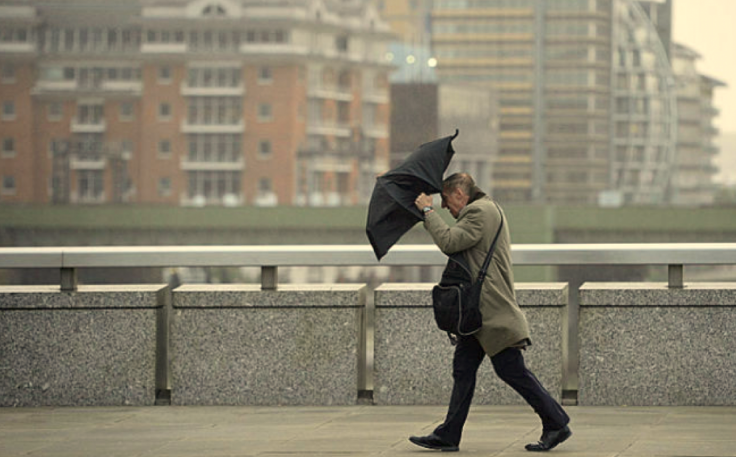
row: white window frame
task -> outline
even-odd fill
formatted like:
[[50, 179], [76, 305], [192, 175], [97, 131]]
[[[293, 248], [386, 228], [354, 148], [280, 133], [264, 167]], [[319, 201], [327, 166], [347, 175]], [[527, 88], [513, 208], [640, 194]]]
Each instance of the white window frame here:
[[[258, 157], [262, 159], [270, 159], [273, 155], [273, 148], [271, 140], [260, 140], [258, 144]], [[267, 151], [264, 151], [264, 145], [268, 145]]]
[[[172, 195], [172, 183], [170, 177], [160, 177], [157, 184], [157, 192], [158, 196], [163, 197], [168, 197]], [[164, 182], [168, 183], [165, 187], [164, 184], [163, 186]]]
[[[170, 121], [172, 118], [172, 108], [171, 103], [167, 102], [162, 102], [159, 104], [158, 111], [158, 120], [161, 121]], [[163, 109], [164, 107], [168, 107], [168, 113], [166, 114], [163, 113]]]
[[[262, 103], [258, 105], [258, 111], [257, 116], [259, 122], [268, 122], [272, 121], [274, 117], [273, 114], [273, 108], [272, 104], [268, 103]], [[263, 110], [266, 107], [268, 107], [268, 113], [264, 113]]]
[[257, 81], [259, 85], [270, 85], [274, 83], [273, 71], [272, 67], [268, 66], [261, 66], [258, 70], [258, 79]]
[[[168, 65], [164, 65], [159, 67], [158, 66], [157, 79], [158, 84], [167, 85], [172, 83], [172, 68]], [[168, 70], [168, 76], [163, 75], [164, 70]]]
[[[171, 157], [172, 155], [172, 149], [171, 140], [169, 139], [163, 139], [158, 141], [157, 148], [157, 156], [160, 158], [167, 159]], [[168, 151], [164, 151], [162, 147], [164, 143], [168, 144]]]
[[[17, 149], [16, 145], [15, 138], [11, 137], [4, 137], [0, 146], [2, 148], [0, 151], [0, 157], [6, 158], [10, 158], [15, 157], [17, 153]], [[11, 148], [6, 150], [6, 142], [9, 141]]]
[[[15, 176], [11, 175], [3, 175], [1, 179], [0, 186], [0, 193], [3, 195], [15, 195], [17, 192], [17, 183], [15, 179]], [[6, 179], [11, 178], [13, 186], [11, 187], [6, 187]]]
[[[273, 193], [273, 181], [271, 177], [265, 176], [258, 179], [258, 189], [257, 191], [258, 195], [268, 195], [272, 193]], [[268, 184], [268, 189], [263, 190], [265, 189], [262, 188], [262, 184], [267, 182]]]
[[[47, 120], [52, 122], [56, 121], [60, 121], [63, 117], [63, 104], [60, 102], [50, 102], [47, 106]], [[55, 114], [52, 109], [52, 107], [58, 107], [59, 111], [58, 114]]]
[[[13, 84], [17, 82], [17, 67], [11, 63], [2, 63], [1, 75], [0, 77], [3, 84]], [[10, 70], [10, 75], [6, 74], [6, 71]]]
[[[15, 102], [12, 100], [6, 100], [2, 102], [2, 112], [0, 115], [2, 118], [2, 120], [6, 120], [10, 121], [15, 120], [17, 116], [17, 112], [15, 106]], [[11, 106], [12, 113], [6, 113], [6, 106]]]
[[[118, 117], [120, 121], [125, 122], [134, 121], [134, 112], [135, 110], [133, 102], [121, 102], [118, 108]], [[130, 105], [130, 114], [126, 114], [123, 109], [123, 105]]]

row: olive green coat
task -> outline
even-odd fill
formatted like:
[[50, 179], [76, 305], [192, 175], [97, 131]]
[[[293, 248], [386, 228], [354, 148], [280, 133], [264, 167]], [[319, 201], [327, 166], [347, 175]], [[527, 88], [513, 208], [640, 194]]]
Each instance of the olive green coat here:
[[[516, 303], [510, 248], [509, 224], [504, 214], [504, 225], [497, 242], [493, 257], [483, 284], [480, 303], [480, 308], [483, 319], [483, 327], [475, 335], [488, 355], [493, 356], [508, 347], [517, 345], [524, 340], [530, 338], [528, 324], [524, 314]], [[499, 210], [490, 198], [482, 195], [467, 205], [460, 211], [455, 226], [449, 227], [436, 211], [426, 215], [424, 226], [442, 252], [449, 255], [462, 251], [471, 268], [472, 277], [477, 277], [497, 231], [501, 220]]]

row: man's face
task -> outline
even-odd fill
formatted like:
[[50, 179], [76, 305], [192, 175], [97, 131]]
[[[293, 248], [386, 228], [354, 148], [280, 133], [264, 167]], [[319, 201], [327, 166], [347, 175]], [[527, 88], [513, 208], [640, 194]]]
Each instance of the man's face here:
[[461, 189], [457, 188], [453, 189], [446, 189], [441, 193], [442, 201], [442, 208], [448, 209], [454, 218], [457, 219], [461, 210], [466, 206], [467, 199]]

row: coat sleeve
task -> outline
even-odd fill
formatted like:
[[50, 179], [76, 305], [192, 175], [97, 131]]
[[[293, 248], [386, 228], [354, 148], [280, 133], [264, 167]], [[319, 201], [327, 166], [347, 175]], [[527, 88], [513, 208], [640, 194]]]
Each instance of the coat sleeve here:
[[482, 239], [483, 233], [483, 215], [481, 209], [473, 206], [468, 206], [455, 225], [451, 227], [447, 225], [441, 217], [435, 212], [428, 214], [424, 222], [424, 227], [432, 237], [434, 242], [444, 254], [449, 255], [466, 250], [474, 246]]

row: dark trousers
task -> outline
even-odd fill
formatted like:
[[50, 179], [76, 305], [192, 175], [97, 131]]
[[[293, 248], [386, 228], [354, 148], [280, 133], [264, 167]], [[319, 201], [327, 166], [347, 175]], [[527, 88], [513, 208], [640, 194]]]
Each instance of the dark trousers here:
[[[453, 362], [453, 375], [454, 383], [450, 403], [445, 421], [433, 432], [441, 438], [459, 446], [464, 424], [468, 414], [475, 388], [477, 371], [485, 356], [483, 348], [474, 336], [460, 338], [456, 347]], [[508, 348], [490, 358], [495, 371], [500, 378], [522, 396], [540, 417], [545, 431], [562, 429], [569, 422], [569, 418], [558, 402], [554, 400], [537, 379], [525, 366], [521, 348]]]

